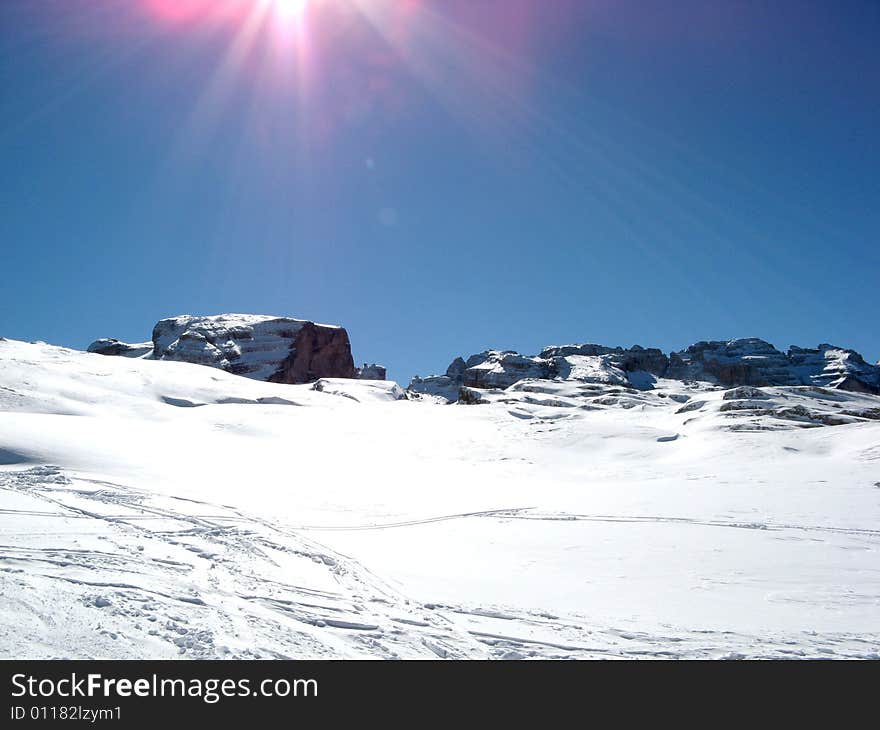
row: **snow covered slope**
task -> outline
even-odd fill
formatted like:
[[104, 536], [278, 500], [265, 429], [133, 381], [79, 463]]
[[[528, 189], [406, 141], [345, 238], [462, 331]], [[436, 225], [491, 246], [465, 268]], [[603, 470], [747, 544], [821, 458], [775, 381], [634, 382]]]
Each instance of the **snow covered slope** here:
[[591, 376], [581, 381], [521, 380], [503, 390], [475, 390], [474, 405], [443, 405], [407, 397], [393, 382], [325, 379], [305, 386], [264, 383], [193, 364], [95, 355], [43, 345], [0, 340], [0, 651], [4, 657], [475, 657], [880, 657], [880, 420], [880, 396], [805, 386], [724, 389], [707, 384], [655, 379], [652, 390], [619, 386], [614, 372], [593, 378], [592, 361], [573, 359], [571, 369]]

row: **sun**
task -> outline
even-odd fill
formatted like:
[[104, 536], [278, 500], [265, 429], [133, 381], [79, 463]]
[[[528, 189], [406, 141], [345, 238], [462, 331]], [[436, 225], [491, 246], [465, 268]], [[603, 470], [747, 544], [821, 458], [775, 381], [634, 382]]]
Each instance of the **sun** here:
[[301, 19], [307, 8], [310, 0], [270, 0], [279, 19], [290, 21], [295, 21]]

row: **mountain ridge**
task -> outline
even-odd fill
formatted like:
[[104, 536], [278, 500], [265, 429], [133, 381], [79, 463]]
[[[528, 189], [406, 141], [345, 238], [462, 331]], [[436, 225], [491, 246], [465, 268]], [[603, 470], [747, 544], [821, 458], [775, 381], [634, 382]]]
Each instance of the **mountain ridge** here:
[[667, 355], [658, 348], [647, 348], [637, 345], [626, 349], [596, 344], [578, 344], [544, 347], [538, 355], [525, 355], [509, 350], [485, 350], [466, 359], [457, 356], [444, 374], [413, 378], [409, 386], [411, 392], [440, 396], [452, 401], [459, 388], [506, 389], [524, 380], [559, 380], [622, 386], [649, 391], [660, 378], [689, 382], [702, 382], [725, 387], [813, 386], [880, 395], [880, 366], [869, 364], [856, 350], [823, 343], [812, 349], [791, 345], [786, 353], [764, 340], [755, 337], [730, 340], [701, 340], [680, 351], [674, 351]]
[[[812, 349], [793, 345], [783, 352], [762, 338], [752, 337], [727, 340], [700, 340], [683, 349], [665, 354], [660, 348], [635, 345], [628, 348], [591, 343], [546, 346], [535, 356], [509, 350], [489, 349], [466, 358], [456, 356], [444, 374], [413, 378], [407, 389], [412, 393], [439, 396], [452, 403], [459, 400], [462, 388], [505, 389], [524, 380], [573, 381], [651, 390], [658, 379], [703, 382], [726, 387], [812, 386], [880, 395], [880, 367], [867, 362], [860, 353], [852, 349], [823, 342]], [[333, 378], [385, 379], [385, 369], [371, 364], [356, 369], [347, 330], [339, 325], [317, 324], [309, 320], [255, 314], [224, 314], [207, 316], [181, 315], [160, 320], [153, 329], [151, 341], [131, 344], [112, 339], [98, 339], [87, 350], [104, 355], [179, 361], [207, 365], [257, 380], [294, 384]]]

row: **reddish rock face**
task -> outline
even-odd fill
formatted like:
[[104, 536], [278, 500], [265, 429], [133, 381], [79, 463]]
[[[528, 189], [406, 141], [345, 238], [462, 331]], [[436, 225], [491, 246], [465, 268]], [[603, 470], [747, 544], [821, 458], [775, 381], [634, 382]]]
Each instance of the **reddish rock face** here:
[[203, 317], [185, 315], [162, 320], [155, 327], [153, 333], [153, 359], [181, 361], [212, 366], [253, 379], [279, 383], [294, 384], [311, 382], [321, 378], [355, 378], [356, 374], [348, 334], [344, 328], [289, 318], [261, 315], [225, 314]]
[[356, 374], [348, 333], [342, 328], [328, 328], [307, 321], [295, 335], [289, 356], [282, 362], [277, 372], [268, 378], [269, 382], [288, 383], [293, 384], [311, 382], [320, 378], [355, 378]]

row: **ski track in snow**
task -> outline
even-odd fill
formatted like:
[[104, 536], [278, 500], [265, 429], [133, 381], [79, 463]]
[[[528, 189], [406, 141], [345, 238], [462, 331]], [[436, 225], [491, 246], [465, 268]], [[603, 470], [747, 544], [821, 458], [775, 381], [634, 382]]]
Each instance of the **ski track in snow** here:
[[[140, 646], [147, 656], [187, 656], [195, 658], [294, 658], [344, 655], [374, 657], [489, 655], [481, 643], [441, 614], [411, 603], [354, 561], [265, 520], [248, 517], [234, 509], [186, 500], [159, 497], [120, 485], [103, 484], [96, 489], [81, 479], [69, 479], [53, 466], [0, 474], [0, 488], [56, 509], [16, 509], [18, 532], [5, 535], [0, 550], [3, 596], [18, 595], [20, 623], [12, 656], [33, 655], [42, 638], [59, 632], [92, 633], [100, 656], [124, 654]], [[58, 606], [46, 607], [27, 599], [32, 594], [77, 597], [62, 621], [50, 615]], [[284, 572], [312, 576], [311, 585], [296, 585], [266, 578], [283, 567]], [[28, 523], [50, 519], [61, 529], [47, 533], [43, 525], [28, 531]], [[79, 548], [84, 541], [104, 545], [105, 549]], [[73, 647], [69, 656], [86, 655]], [[397, 623], [418, 629], [400, 630]]]
[[[582, 616], [563, 616], [498, 607], [422, 603], [407, 597], [357, 562], [289, 528], [220, 505], [153, 494], [121, 485], [67, 476], [58, 467], [40, 466], [24, 470], [0, 472], [0, 489], [31, 502], [33, 509], [4, 509], [16, 518], [16, 531], [4, 533], [0, 551], [0, 591], [16, 618], [0, 631], [7, 656], [86, 658], [110, 657], [255, 658], [524, 658], [879, 658], [880, 636], [839, 634], [748, 635], [725, 631], [686, 631], [677, 626], [658, 634], [592, 623]], [[744, 524], [658, 517], [540, 514], [526, 508], [467, 513], [393, 524], [307, 528], [311, 530], [393, 529], [456, 519], [646, 522], [707, 525], [722, 528], [829, 531], [880, 538], [880, 531], [793, 525]], [[280, 571], [309, 577], [300, 585], [266, 577]], [[47, 533], [46, 519], [56, 528]], [[58, 655], [58, 644], [69, 647]]]

